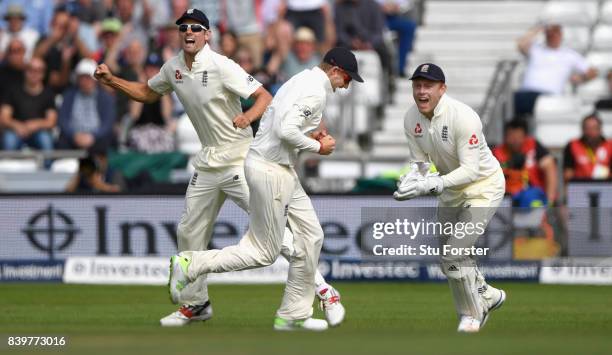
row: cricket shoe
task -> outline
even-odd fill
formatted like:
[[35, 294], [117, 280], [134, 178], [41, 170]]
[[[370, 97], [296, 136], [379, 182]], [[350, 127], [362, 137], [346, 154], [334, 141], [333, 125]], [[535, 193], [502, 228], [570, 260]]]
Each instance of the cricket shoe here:
[[479, 331], [481, 322], [477, 319], [471, 316], [468, 316], [462, 315], [458, 326], [457, 331], [461, 333], [475, 333]]
[[307, 331], [323, 331], [328, 329], [328, 324], [326, 320], [310, 318], [305, 319], [301, 320], [288, 320], [278, 317], [276, 317], [274, 321], [274, 330], [281, 331], [298, 331], [302, 330]]
[[180, 255], [175, 255], [171, 257], [170, 262], [169, 279], [168, 286], [171, 299], [172, 303], [177, 304], [179, 301], [180, 296], [180, 292], [184, 289], [189, 282], [186, 275], [189, 267], [191, 263], [191, 259], [184, 257]]
[[502, 306], [506, 299], [506, 294], [504, 290], [498, 289], [486, 284], [484, 286], [478, 289], [478, 291], [487, 309], [484, 315], [480, 326], [484, 327], [492, 311], [498, 309]]
[[320, 301], [319, 303], [321, 310], [323, 310], [325, 314], [325, 317], [330, 326], [333, 327], [338, 326], [343, 320], [345, 316], [345, 309], [340, 301], [340, 294], [336, 289], [329, 285], [323, 285], [318, 288], [316, 294]]
[[178, 310], [163, 318], [159, 320], [162, 327], [177, 327], [184, 326], [188, 324], [193, 321], [203, 321], [207, 320], [211, 318], [213, 314], [212, 307], [209, 301], [201, 305], [184, 305]]

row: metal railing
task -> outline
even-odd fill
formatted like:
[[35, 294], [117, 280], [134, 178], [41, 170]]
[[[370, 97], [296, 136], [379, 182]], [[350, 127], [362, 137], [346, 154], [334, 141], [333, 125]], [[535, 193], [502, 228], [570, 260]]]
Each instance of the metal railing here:
[[511, 84], [514, 73], [518, 64], [518, 60], [502, 60], [497, 63], [495, 71], [482, 104], [478, 112], [481, 118], [485, 135], [489, 144], [498, 144], [502, 142], [503, 138], [503, 127], [506, 120], [512, 117], [514, 111], [513, 94]]
[[0, 160], [8, 159], [31, 160], [35, 161], [39, 169], [42, 169], [44, 165], [44, 161], [48, 159], [54, 159], [73, 158], [77, 159], [87, 157], [87, 151], [83, 150], [53, 150], [49, 151], [33, 150], [19, 150], [17, 151], [0, 151]]

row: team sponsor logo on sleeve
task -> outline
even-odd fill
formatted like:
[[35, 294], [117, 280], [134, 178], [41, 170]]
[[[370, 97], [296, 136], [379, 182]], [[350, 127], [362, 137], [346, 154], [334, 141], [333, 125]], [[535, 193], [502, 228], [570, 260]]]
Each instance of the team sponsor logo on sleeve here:
[[175, 72], [175, 83], [182, 83], [183, 81], [182, 75], [179, 69], [176, 69]]
[[448, 126], [446, 125], [444, 125], [441, 132], [441, 137], [442, 141], [448, 141]]
[[256, 84], [256, 80], [255, 79], [252, 75], [248, 75], [246, 79], [247, 84], [248, 86], [252, 86], [252, 85]]
[[423, 131], [421, 126], [420, 123], [416, 123], [416, 125], [414, 131], [416, 137], [422, 137], [423, 133], [422, 133]]
[[470, 146], [469, 149], [476, 148], [478, 147], [479, 140], [476, 134], [472, 134], [468, 142]]
[[312, 116], [312, 110], [307, 106], [302, 106], [298, 108], [300, 109], [299, 110], [301, 114], [301, 115], [303, 118], [308, 119]]

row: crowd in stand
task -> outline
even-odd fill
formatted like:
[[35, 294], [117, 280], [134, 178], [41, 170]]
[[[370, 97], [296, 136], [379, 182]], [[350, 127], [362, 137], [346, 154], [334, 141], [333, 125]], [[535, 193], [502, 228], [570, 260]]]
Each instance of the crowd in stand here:
[[[179, 53], [181, 46], [174, 20], [190, 7], [202, 9], [210, 20], [213, 33], [211, 47], [235, 61], [256, 78], [273, 94], [284, 81], [304, 69], [318, 64], [322, 53], [336, 45], [377, 52], [388, 84], [393, 91], [393, 77], [405, 77], [406, 60], [412, 46], [417, 23], [406, 14], [413, 4], [410, 0], [75, 0], [7, 0], [0, 2], [0, 140], [2, 150], [16, 150], [28, 146], [34, 149], [80, 149], [92, 152], [87, 162], [105, 166], [104, 155], [109, 151], [134, 151], [148, 153], [170, 152], [176, 150], [175, 133], [177, 118], [184, 114], [180, 102], [172, 94], [153, 104], [136, 103], [103, 87], [90, 76], [98, 63], [106, 63], [112, 72], [125, 79], [144, 82], [156, 74], [165, 61]], [[559, 94], [568, 83], [578, 85], [595, 77], [597, 73], [580, 54], [562, 45], [562, 28], [555, 24], [535, 29], [519, 39], [519, 51], [526, 56], [527, 63], [523, 83], [515, 95], [516, 119], [506, 125], [505, 143], [494, 151], [505, 169], [509, 192], [516, 195], [521, 204], [534, 200], [557, 203], [557, 173], [559, 164], [542, 145], [530, 136], [529, 117], [538, 94]], [[612, 143], [602, 135], [602, 120], [593, 114], [583, 119], [582, 136], [567, 144], [563, 159], [563, 175], [565, 179], [611, 179]], [[382, 33], [390, 30], [396, 32], [397, 48], [391, 48]], [[612, 109], [612, 98], [596, 102], [597, 109]], [[534, 41], [539, 32], [545, 32], [545, 41], [541, 44]], [[113, 191], [117, 188], [99, 185], [98, 190]], [[612, 94], [612, 72], [607, 75]], [[242, 107], [247, 109], [251, 103], [245, 100]]]
[[[117, 75], [128, 80], [144, 82], [156, 74], [163, 63], [180, 51], [178, 29], [174, 22], [190, 6], [203, 10], [210, 20], [213, 40], [210, 44], [215, 50], [234, 60], [255, 77], [273, 94], [284, 81], [300, 71], [318, 64], [323, 53], [335, 45], [347, 46], [355, 50], [372, 50], [378, 53], [390, 84], [394, 75], [402, 75], [417, 24], [404, 14], [410, 5], [410, 0], [337, 0], [89, 0], [8, 0], [0, 2], [0, 105], [0, 143], [3, 150], [16, 150], [26, 147], [43, 150], [62, 149], [81, 149], [99, 153], [130, 150], [152, 153], [176, 150], [175, 134], [176, 120], [184, 113], [176, 96], [169, 96], [154, 104], [139, 104], [100, 85], [90, 76], [98, 63], [104, 63]], [[398, 32], [398, 53], [395, 65], [391, 63], [390, 48], [382, 41], [385, 26]], [[249, 102], [243, 102], [243, 107], [248, 108]]]
[[[532, 28], [517, 41], [519, 52], [525, 56], [526, 65], [521, 84], [514, 96], [515, 118], [505, 126], [504, 143], [492, 150], [504, 169], [507, 183], [507, 192], [512, 195], [516, 204], [523, 207], [531, 207], [539, 205], [558, 205], [565, 194], [559, 194], [558, 169], [562, 164], [562, 177], [565, 183], [571, 180], [612, 180], [612, 141], [603, 136], [603, 120], [599, 117], [598, 110], [612, 109], [612, 70], [607, 73], [610, 97], [594, 101], [594, 112], [583, 118], [581, 125], [581, 134], [567, 144], [563, 152], [562, 162], [558, 162], [549, 151], [533, 137], [529, 135], [534, 125], [534, 109], [537, 98], [541, 95], [562, 95], [568, 86], [575, 87], [595, 78], [600, 74], [590, 65], [584, 56], [563, 44], [563, 27], [553, 22]], [[544, 43], [539, 43], [535, 40], [539, 33], [544, 33]]]

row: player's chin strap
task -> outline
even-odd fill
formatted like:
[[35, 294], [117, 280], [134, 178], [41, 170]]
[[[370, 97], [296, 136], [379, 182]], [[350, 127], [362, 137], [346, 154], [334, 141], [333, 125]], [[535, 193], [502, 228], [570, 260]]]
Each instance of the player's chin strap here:
[[430, 172], [430, 163], [421, 162], [411, 163], [411, 168], [409, 172], [401, 177], [399, 182], [397, 191], [394, 192], [394, 199], [401, 201], [411, 199], [420, 196], [429, 194], [438, 195], [444, 190], [443, 181], [437, 172], [434, 173]]

